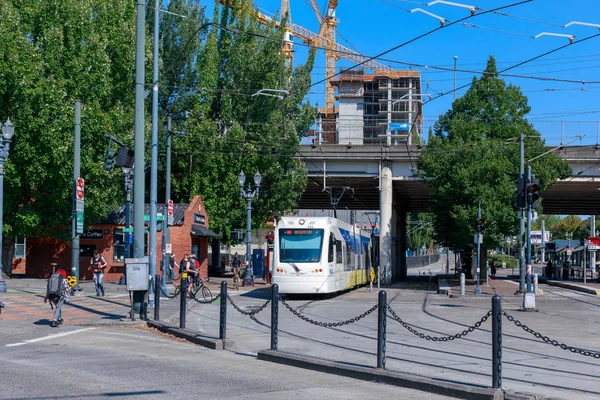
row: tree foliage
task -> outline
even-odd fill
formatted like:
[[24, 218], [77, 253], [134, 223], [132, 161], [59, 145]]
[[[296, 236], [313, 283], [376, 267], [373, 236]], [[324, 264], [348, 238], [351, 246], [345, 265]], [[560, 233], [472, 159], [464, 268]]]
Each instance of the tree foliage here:
[[[280, 53], [284, 31], [263, 26], [253, 18], [255, 10], [249, 0], [235, 2], [232, 8], [220, 7], [216, 0], [214, 19], [221, 27], [213, 25], [198, 58], [194, 106], [182, 126], [188, 135], [184, 148], [176, 149], [178, 178], [172, 186], [176, 197], [185, 201], [195, 194], [201, 194], [210, 217], [211, 228], [227, 239], [232, 228], [245, 228], [246, 210], [245, 201], [241, 199], [237, 177], [242, 170], [247, 175], [246, 186], [254, 189], [253, 177], [256, 171], [260, 172], [262, 179], [258, 201], [253, 202], [252, 212], [253, 226], [260, 225], [277, 214], [294, 208], [306, 184], [306, 172], [302, 162], [293, 158], [299, 147], [299, 140], [314, 119], [314, 109], [304, 101], [310, 85], [310, 74], [314, 60], [314, 50], [305, 64], [292, 70]], [[289, 90], [289, 95], [281, 99], [270, 96], [251, 96], [261, 89]]]
[[[525, 134], [525, 161], [545, 151], [544, 142], [540, 135], [527, 120], [526, 116], [530, 109], [526, 98], [519, 88], [498, 78], [495, 60], [491, 56], [481, 79], [474, 78], [471, 86], [464, 96], [454, 101], [452, 108], [440, 117], [434, 128], [434, 135], [419, 160], [419, 176], [436, 189], [432, 198], [436, 239], [442, 243], [470, 249], [473, 242], [478, 203], [481, 203], [482, 216], [485, 221], [485, 245], [489, 247], [498, 245], [506, 235], [514, 235], [518, 229], [517, 214], [512, 208], [516, 181], [519, 174], [519, 134]], [[542, 189], [552, 184], [556, 179], [568, 177], [570, 169], [565, 161], [552, 153], [534, 160], [531, 164], [533, 172], [540, 181]]]
[[11, 266], [13, 236], [49, 236], [67, 238], [71, 224], [73, 157], [74, 99], [82, 101], [82, 138], [81, 175], [86, 181], [86, 222], [95, 222], [104, 217], [117, 203], [121, 182], [108, 179], [102, 168], [102, 159], [106, 144], [104, 134], [118, 135], [130, 129], [133, 119], [133, 80], [131, 43], [134, 36], [134, 3], [123, 0], [67, 0], [59, 2], [47, 0], [0, 1], [2, 20], [0, 27], [0, 121], [10, 117], [15, 126], [15, 133], [6, 169], [6, 182], [4, 190], [4, 265]]

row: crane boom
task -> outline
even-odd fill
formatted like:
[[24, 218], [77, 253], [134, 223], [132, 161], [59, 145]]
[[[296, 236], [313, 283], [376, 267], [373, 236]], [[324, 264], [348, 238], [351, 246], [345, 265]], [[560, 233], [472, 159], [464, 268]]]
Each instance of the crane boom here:
[[[316, 0], [310, 0], [310, 3], [320, 24], [320, 29], [318, 34], [315, 33], [299, 25], [291, 23], [290, 17], [286, 27], [286, 37], [282, 48], [282, 52], [289, 60], [293, 59], [292, 48], [293, 38], [288, 38], [290, 33], [310, 45], [321, 47], [325, 50], [326, 58], [326, 78], [329, 79], [335, 75], [335, 64], [338, 59], [343, 58], [372, 71], [393, 71], [390, 67], [386, 66], [344, 46], [337, 44], [336, 39], [336, 31], [337, 21], [335, 17], [335, 9], [340, 1], [336, 0], [328, 0], [327, 13], [324, 17], [321, 15], [317, 5]], [[334, 111], [335, 101], [335, 96], [334, 87], [330, 84], [326, 84], [326, 108], [330, 111]], [[255, 19], [266, 26], [272, 24], [279, 29], [281, 21], [277, 21], [270, 17], [255, 10]], [[282, 0], [282, 6], [281, 11], [282, 15], [289, 14], [289, 0]], [[234, 0], [219, 0], [220, 4], [231, 7]]]

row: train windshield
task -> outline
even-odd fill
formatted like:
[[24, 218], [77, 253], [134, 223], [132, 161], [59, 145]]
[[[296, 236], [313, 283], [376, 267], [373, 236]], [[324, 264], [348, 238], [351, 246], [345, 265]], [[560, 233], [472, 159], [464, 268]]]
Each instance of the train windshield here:
[[297, 263], [310, 262], [319, 262], [320, 260], [323, 238], [323, 229], [279, 229], [279, 242], [280, 262], [293, 262]]

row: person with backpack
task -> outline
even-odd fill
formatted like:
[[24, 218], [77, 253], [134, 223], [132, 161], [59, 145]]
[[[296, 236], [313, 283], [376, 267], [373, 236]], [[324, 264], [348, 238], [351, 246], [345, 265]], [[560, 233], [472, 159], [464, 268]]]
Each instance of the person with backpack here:
[[56, 327], [63, 323], [62, 312], [62, 307], [68, 300], [69, 284], [67, 280], [67, 275], [65, 270], [59, 269], [48, 279], [47, 286], [47, 292], [44, 298], [44, 303], [50, 302], [51, 307], [55, 310], [52, 322], [50, 327]]
[[90, 262], [90, 268], [93, 269], [94, 280], [96, 292], [96, 296], [105, 296], [105, 292], [103, 283], [104, 271], [107, 265], [105, 258], [99, 254], [98, 250], [94, 250], [92, 258]]

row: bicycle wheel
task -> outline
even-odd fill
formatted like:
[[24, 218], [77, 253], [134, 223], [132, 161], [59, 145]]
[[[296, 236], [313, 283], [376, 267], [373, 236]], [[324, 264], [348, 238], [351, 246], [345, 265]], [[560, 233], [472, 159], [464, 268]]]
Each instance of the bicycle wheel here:
[[207, 286], [202, 286], [202, 295], [204, 300], [207, 301], [212, 299], [212, 295], [210, 291]]

